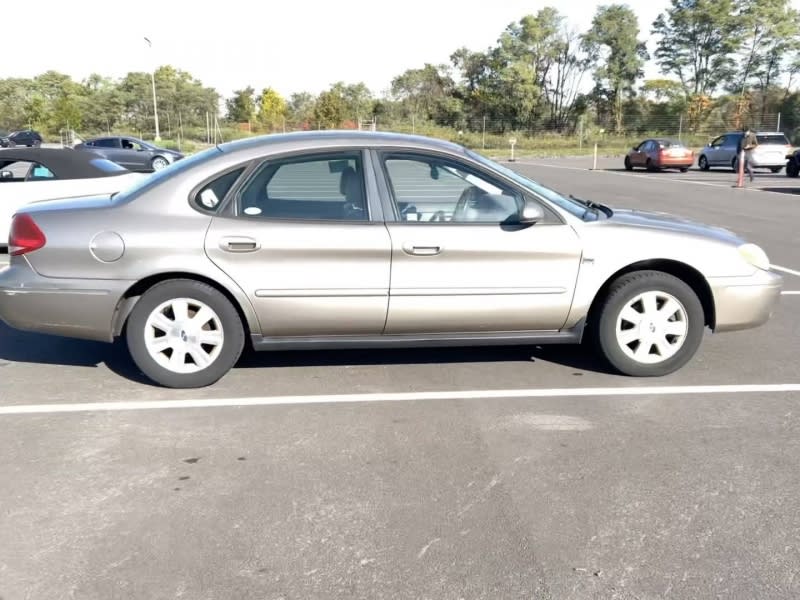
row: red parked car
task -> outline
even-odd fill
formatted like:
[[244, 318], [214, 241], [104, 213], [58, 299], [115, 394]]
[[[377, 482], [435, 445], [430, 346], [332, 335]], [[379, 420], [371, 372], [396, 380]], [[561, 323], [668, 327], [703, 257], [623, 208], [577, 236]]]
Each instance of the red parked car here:
[[626, 155], [624, 163], [627, 170], [632, 170], [636, 167], [646, 168], [648, 170], [677, 169], [684, 173], [694, 164], [694, 155], [693, 151], [680, 142], [675, 140], [663, 138], [645, 140], [635, 147]]

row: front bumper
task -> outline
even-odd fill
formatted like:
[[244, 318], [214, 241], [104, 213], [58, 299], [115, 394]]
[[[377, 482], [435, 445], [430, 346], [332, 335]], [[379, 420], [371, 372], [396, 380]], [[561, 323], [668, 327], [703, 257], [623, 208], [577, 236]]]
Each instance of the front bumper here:
[[783, 277], [775, 272], [759, 270], [754, 275], [746, 277], [730, 277], [710, 278], [709, 282], [715, 302], [715, 332], [726, 332], [754, 328], [764, 324], [770, 319], [778, 303], [783, 285]]
[[10, 267], [0, 270], [0, 320], [16, 329], [83, 339], [109, 342], [113, 341], [112, 324], [119, 301], [133, 282], [112, 280], [56, 279], [42, 277], [32, 270], [25, 259], [18, 259]]

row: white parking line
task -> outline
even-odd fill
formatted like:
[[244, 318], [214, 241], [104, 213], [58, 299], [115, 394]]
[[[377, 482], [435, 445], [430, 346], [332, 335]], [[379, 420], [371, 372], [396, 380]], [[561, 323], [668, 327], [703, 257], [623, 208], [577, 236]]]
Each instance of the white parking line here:
[[800, 271], [795, 270], [785, 267], [779, 266], [771, 263], [770, 267], [775, 270], [785, 273], [800, 277]]
[[446, 400], [585, 397], [664, 395], [744, 394], [749, 393], [781, 393], [800, 392], [800, 383], [783, 384], [664, 386], [529, 389], [482, 390], [394, 393], [376, 393], [259, 397], [146, 401], [24, 405], [0, 407], [0, 415], [50, 414], [101, 411], [126, 411], [257, 406], [383, 402], [402, 402], [428, 400]]
[[781, 295], [800, 295], [800, 291], [783, 291], [782, 290]]

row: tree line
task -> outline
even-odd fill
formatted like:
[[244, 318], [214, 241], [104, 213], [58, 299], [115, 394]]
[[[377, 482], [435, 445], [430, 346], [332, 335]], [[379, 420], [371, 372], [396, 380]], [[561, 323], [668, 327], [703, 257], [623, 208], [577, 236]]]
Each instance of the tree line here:
[[[426, 64], [409, 69], [393, 78], [388, 94], [377, 96], [363, 83], [336, 82], [319, 94], [298, 91], [285, 98], [272, 88], [242, 87], [223, 101], [219, 93], [183, 71], [169, 66], [160, 67], [154, 74], [162, 136], [180, 130], [187, 137], [201, 138], [209, 117], [219, 116], [229, 127], [252, 132], [349, 127], [377, 121], [379, 128], [442, 126], [458, 131], [505, 133], [511, 131], [574, 133], [594, 130], [614, 133], [657, 132], [679, 126], [687, 132], [702, 132], [704, 127], [777, 126], [769, 118], [780, 112], [785, 131], [800, 126], [800, 97], [793, 87], [800, 71], [800, 16], [788, 0], [673, 0], [646, 31], [641, 32], [635, 12], [625, 3], [599, 6], [587, 31], [577, 31], [557, 9], [549, 6], [508, 25], [493, 45], [483, 50], [455, 48], [446, 64]], [[31, 125], [52, 134], [67, 127], [80, 132], [123, 130], [148, 133], [153, 131], [153, 106], [150, 74], [130, 73], [117, 82], [95, 74], [80, 83], [53, 70], [32, 79], [0, 79], [0, 129]], [[643, 79], [647, 62], [655, 62], [663, 77]]]

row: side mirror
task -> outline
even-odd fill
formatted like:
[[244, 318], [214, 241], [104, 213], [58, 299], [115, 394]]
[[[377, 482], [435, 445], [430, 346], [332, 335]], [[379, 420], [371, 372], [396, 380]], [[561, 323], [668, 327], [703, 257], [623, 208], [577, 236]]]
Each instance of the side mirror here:
[[0, 171], [0, 179], [13, 179], [14, 175], [12, 171], [8, 170], [2, 170], [4, 171]]
[[545, 216], [543, 208], [537, 203], [527, 199], [521, 213], [519, 221], [522, 224], [534, 224], [543, 220]]

